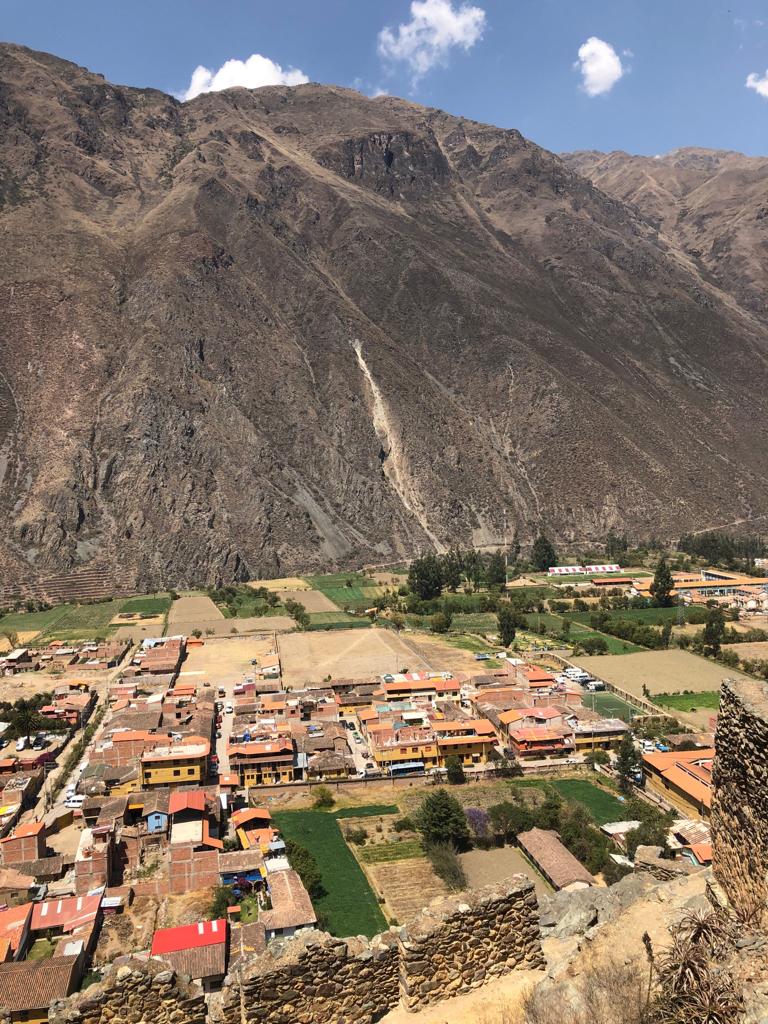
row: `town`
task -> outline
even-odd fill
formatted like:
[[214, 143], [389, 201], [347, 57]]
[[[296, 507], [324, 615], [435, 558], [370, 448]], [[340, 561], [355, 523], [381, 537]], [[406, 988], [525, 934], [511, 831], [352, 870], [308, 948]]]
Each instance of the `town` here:
[[431, 899], [483, 886], [516, 872], [529, 878], [540, 898], [557, 892], [606, 887], [632, 872], [684, 877], [711, 865], [712, 768], [720, 681], [760, 671], [768, 597], [768, 578], [706, 565], [547, 565], [509, 579], [498, 558], [468, 559], [428, 556], [406, 567], [264, 581], [213, 590], [43, 605], [21, 595], [0, 622], [6, 650], [0, 654], [0, 1004], [10, 1007], [12, 1020], [47, 1021], [50, 1003], [87, 988], [128, 954], [167, 965], [195, 982], [213, 1006], [234, 966], [286, 938], [320, 929], [337, 936], [375, 934], [412, 919]]

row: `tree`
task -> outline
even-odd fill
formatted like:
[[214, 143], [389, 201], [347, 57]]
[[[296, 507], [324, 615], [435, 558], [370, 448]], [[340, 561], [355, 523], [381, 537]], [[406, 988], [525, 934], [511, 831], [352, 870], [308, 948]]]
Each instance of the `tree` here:
[[501, 602], [497, 614], [497, 621], [499, 634], [501, 642], [504, 647], [510, 646], [514, 640], [518, 628], [525, 625], [525, 621], [522, 616], [510, 602]]
[[442, 558], [442, 582], [444, 587], [453, 592], [455, 592], [461, 584], [462, 574], [463, 558], [459, 549], [452, 549]]
[[432, 615], [430, 621], [430, 630], [434, 633], [443, 634], [449, 631], [452, 621], [452, 613], [439, 611]]
[[562, 802], [555, 789], [550, 789], [547, 793], [545, 799], [537, 810], [537, 826], [546, 829], [558, 830], [560, 826], [561, 822], [563, 807]]
[[640, 767], [640, 763], [631, 733], [627, 732], [623, 736], [617, 752], [616, 770], [619, 787], [623, 793], [628, 794], [632, 792]]
[[322, 876], [316, 860], [309, 850], [289, 838], [286, 842], [286, 856], [291, 867], [298, 874], [310, 897], [315, 898], [322, 896], [325, 892], [322, 882]]
[[704, 647], [705, 653], [715, 656], [720, 652], [721, 645], [725, 632], [725, 621], [722, 609], [716, 607], [710, 609], [707, 616], [707, 620], [702, 635], [702, 640]]
[[408, 583], [410, 590], [422, 600], [432, 600], [440, 595], [443, 583], [442, 570], [440, 560], [433, 554], [428, 554], [416, 560], [410, 566], [408, 577]]
[[470, 838], [466, 817], [460, 803], [441, 786], [425, 797], [418, 811], [416, 823], [426, 845], [448, 843], [459, 849], [467, 849]]
[[335, 802], [333, 794], [328, 786], [322, 785], [315, 790], [313, 806], [318, 809], [326, 809], [332, 807]]
[[600, 749], [596, 749], [588, 751], [584, 758], [585, 763], [594, 767], [597, 765], [604, 765], [610, 763], [610, 757], [606, 750]]
[[505, 842], [512, 840], [521, 832], [527, 831], [534, 826], [534, 817], [528, 809], [510, 801], [503, 801], [488, 808], [488, 814], [490, 822], [496, 834], [502, 837]]
[[489, 816], [488, 812], [481, 808], [471, 807], [466, 809], [466, 816], [469, 827], [476, 842], [483, 843], [487, 843], [489, 836]]
[[663, 626], [661, 630], [660, 641], [661, 648], [668, 648], [670, 643], [672, 630], [672, 623], [668, 621]]
[[533, 567], [539, 571], [544, 571], [556, 564], [558, 558], [552, 542], [541, 532], [534, 542], [531, 552], [530, 560]]
[[673, 604], [671, 594], [674, 587], [674, 581], [670, 570], [666, 562], [666, 558], [662, 556], [659, 561], [656, 569], [653, 581], [650, 587], [650, 593], [656, 606], [661, 607], [668, 607]]
[[486, 578], [489, 587], [498, 586], [503, 586], [506, 582], [506, 565], [504, 557], [501, 553], [494, 553], [489, 556], [486, 568]]
[[398, 612], [393, 612], [390, 617], [390, 621], [395, 628], [398, 633], [404, 628], [405, 624], [405, 618], [403, 614]]
[[494, 747], [489, 754], [489, 760], [493, 765], [495, 773], [497, 777], [506, 779], [523, 776], [523, 770], [514, 754], [510, 756], [506, 755], [499, 755]]
[[582, 639], [579, 642], [584, 651], [588, 655], [598, 655], [605, 654], [608, 649], [607, 641], [602, 637], [595, 636]]
[[219, 885], [214, 888], [210, 905], [208, 911], [208, 920], [226, 919], [228, 907], [235, 905], [239, 902], [239, 898], [235, 896], [232, 887], [225, 885]]
[[466, 783], [466, 777], [461, 759], [456, 755], [452, 755], [446, 759], [447, 779], [448, 783], [452, 785], [460, 785]]

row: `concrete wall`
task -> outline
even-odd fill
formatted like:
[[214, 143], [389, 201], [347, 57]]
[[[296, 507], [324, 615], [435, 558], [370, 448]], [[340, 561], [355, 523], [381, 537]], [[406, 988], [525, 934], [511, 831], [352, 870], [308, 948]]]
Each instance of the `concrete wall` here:
[[727, 895], [732, 907], [742, 919], [757, 923], [768, 921], [768, 683], [740, 679], [723, 681], [716, 737], [716, 755], [714, 768], [712, 820], [714, 874]]

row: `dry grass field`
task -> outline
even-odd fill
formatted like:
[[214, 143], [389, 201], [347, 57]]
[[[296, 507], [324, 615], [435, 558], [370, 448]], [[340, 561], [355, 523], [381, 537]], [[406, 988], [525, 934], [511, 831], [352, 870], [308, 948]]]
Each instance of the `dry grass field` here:
[[414, 918], [433, 899], [447, 894], [448, 890], [443, 881], [437, 877], [427, 859], [423, 856], [390, 862], [366, 865], [366, 872], [371, 879], [376, 890], [381, 893], [392, 917], [401, 925]]
[[270, 591], [276, 592], [285, 591], [302, 591], [311, 589], [304, 579], [297, 577], [288, 577], [266, 580], [250, 580], [247, 585], [255, 589], [263, 587]]
[[756, 642], [754, 643], [745, 643], [724, 645], [724, 649], [731, 650], [735, 652], [741, 659], [750, 659], [763, 660], [768, 658], [768, 642]]
[[261, 659], [273, 649], [273, 642], [271, 637], [263, 639], [258, 637], [235, 637], [231, 638], [207, 638], [203, 646], [190, 648], [182, 667], [180, 679], [188, 678], [190, 682], [201, 681], [208, 681], [216, 686], [229, 682], [239, 682], [244, 674], [252, 674], [254, 669], [251, 663], [253, 659]]
[[488, 850], [475, 849], [460, 855], [460, 859], [468, 880], [470, 888], [475, 889], [493, 883], [516, 874], [523, 874], [534, 882], [537, 894], [540, 897], [551, 894], [553, 890], [547, 881], [532, 866], [518, 848], [509, 846]]
[[617, 656], [574, 657], [574, 662], [595, 675], [637, 696], [642, 696], [644, 684], [652, 695], [658, 693], [676, 693], [686, 691], [713, 691], [719, 689], [722, 679], [728, 676], [747, 678], [744, 674], [683, 650], [672, 649], [659, 651], [650, 651]]
[[389, 630], [373, 628], [284, 634], [278, 640], [284, 686], [295, 687], [310, 684], [321, 685], [329, 675], [332, 680], [345, 679], [365, 679], [386, 673], [394, 673], [406, 668], [411, 671], [430, 669], [431, 665], [410, 647], [406, 641]]
[[280, 593], [280, 599], [283, 604], [290, 600], [301, 603], [305, 608], [308, 613], [313, 613], [329, 611], [333, 612], [339, 610], [338, 606], [323, 593], [317, 590], [306, 589], [302, 590], [284, 591]]
[[[413, 648], [432, 668], [442, 671], [449, 671], [455, 674], [463, 673], [472, 676], [489, 674], [488, 662], [474, 660], [474, 652], [453, 645], [441, 636], [422, 633], [407, 633], [407, 640]], [[485, 649], [492, 653], [493, 645], [489, 645]]]

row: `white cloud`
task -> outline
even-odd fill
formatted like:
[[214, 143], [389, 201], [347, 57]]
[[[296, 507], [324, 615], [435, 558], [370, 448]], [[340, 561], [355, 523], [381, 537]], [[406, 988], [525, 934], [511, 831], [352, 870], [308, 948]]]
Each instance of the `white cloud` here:
[[746, 80], [746, 87], [755, 91], [761, 96], [768, 99], [768, 68], [762, 78], [755, 73], [749, 74]]
[[187, 102], [203, 92], [217, 91], [238, 86], [250, 89], [271, 85], [296, 85], [308, 82], [308, 78], [301, 70], [290, 68], [285, 70], [278, 64], [270, 59], [259, 54], [252, 54], [247, 60], [229, 59], [215, 72], [201, 65], [196, 68], [192, 74], [189, 87], [179, 97]]
[[609, 92], [626, 72], [619, 56], [611, 45], [598, 37], [592, 36], [578, 49], [578, 61], [573, 65], [582, 75], [582, 86], [587, 95], [592, 97]]
[[481, 39], [486, 25], [486, 13], [482, 8], [464, 3], [454, 8], [452, 0], [412, 0], [410, 7], [411, 20], [400, 24], [396, 31], [389, 27], [382, 28], [378, 37], [378, 53], [384, 60], [407, 63], [415, 82], [437, 66], [446, 65], [452, 48], [470, 49]]

